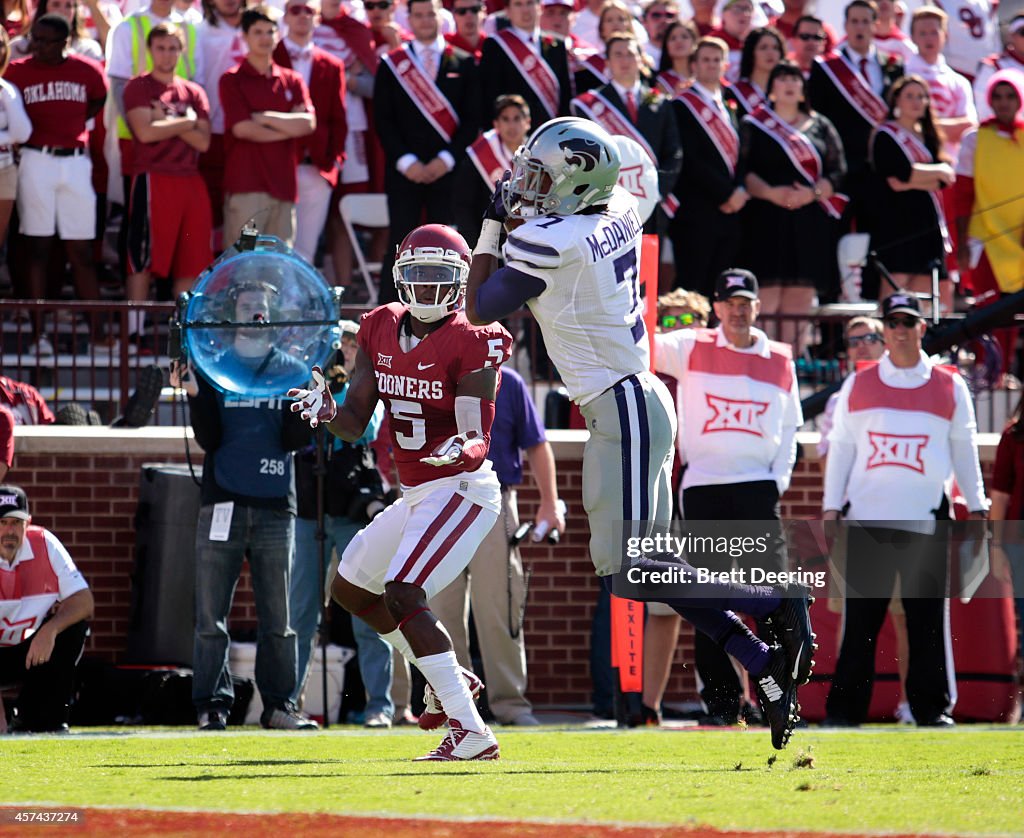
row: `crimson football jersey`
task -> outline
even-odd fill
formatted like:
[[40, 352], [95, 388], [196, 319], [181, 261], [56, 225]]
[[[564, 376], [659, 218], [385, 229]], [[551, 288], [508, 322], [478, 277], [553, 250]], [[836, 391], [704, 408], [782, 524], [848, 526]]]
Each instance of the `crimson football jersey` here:
[[464, 472], [452, 466], [435, 467], [419, 461], [430, 454], [434, 448], [458, 433], [455, 416], [455, 400], [458, 384], [466, 375], [487, 367], [499, 368], [510, 356], [512, 337], [501, 325], [473, 326], [461, 311], [450, 317], [409, 352], [404, 352], [399, 344], [399, 328], [407, 307], [396, 302], [380, 307], [362, 316], [358, 342], [370, 362], [377, 380], [378, 391], [389, 416], [389, 433], [401, 484], [411, 486]]

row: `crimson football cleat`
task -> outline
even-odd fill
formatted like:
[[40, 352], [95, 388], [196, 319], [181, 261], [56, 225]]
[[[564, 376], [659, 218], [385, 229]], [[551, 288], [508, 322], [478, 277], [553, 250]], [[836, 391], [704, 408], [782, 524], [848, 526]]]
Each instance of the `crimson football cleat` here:
[[465, 730], [456, 719], [448, 719], [449, 729], [439, 746], [424, 756], [418, 757], [413, 761], [458, 761], [481, 760], [496, 760], [500, 758], [498, 742], [487, 726], [482, 733]]
[[[424, 730], [432, 730], [438, 728], [447, 721], [448, 717], [436, 693], [428, 682], [424, 691], [424, 710], [418, 718], [418, 726]], [[473, 673], [463, 668], [463, 676], [466, 680], [474, 702], [479, 696], [484, 687], [483, 682]]]

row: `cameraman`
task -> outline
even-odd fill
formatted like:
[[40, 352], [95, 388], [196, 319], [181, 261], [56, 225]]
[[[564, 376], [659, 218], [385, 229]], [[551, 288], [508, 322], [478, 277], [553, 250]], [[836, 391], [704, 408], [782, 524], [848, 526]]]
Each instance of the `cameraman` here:
[[[362, 437], [354, 443], [347, 443], [332, 435], [327, 438], [333, 445], [327, 453], [324, 501], [324, 556], [329, 560], [333, 549], [340, 556], [354, 535], [385, 507], [384, 488], [369, 445], [376, 439], [383, 417], [383, 403], [379, 402]], [[309, 447], [296, 456], [296, 479], [298, 495], [298, 515], [295, 528], [295, 546], [289, 597], [291, 624], [298, 637], [298, 677], [292, 703], [298, 705], [308, 676], [324, 594], [325, 580], [316, 538], [315, 447]], [[357, 617], [352, 616], [353, 630], [358, 649], [360, 670], [368, 695], [364, 723], [369, 727], [391, 727], [394, 709], [390, 693], [392, 673], [391, 647]], [[358, 322], [342, 321], [341, 352], [345, 366], [328, 369], [336, 404], [344, 400], [356, 356]]]
[[[201, 492], [201, 507], [196, 536], [195, 632], [193, 698], [202, 731], [224, 730], [234, 698], [228, 663], [228, 620], [234, 591], [247, 555], [251, 574], [258, 622], [256, 680], [265, 707], [260, 722], [265, 729], [316, 730], [317, 724], [297, 713], [292, 702], [296, 678], [296, 637], [288, 622], [288, 595], [296, 510], [292, 452], [308, 444], [309, 431], [281, 398], [258, 398], [217, 390], [203, 374], [193, 374], [190, 367], [174, 360], [171, 369], [171, 386], [186, 390], [195, 439], [205, 452]], [[299, 363], [273, 345], [268, 329], [238, 328], [230, 346], [214, 360], [219, 369], [230, 369], [237, 381], [250, 380]], [[225, 296], [232, 319], [240, 323], [273, 321], [277, 308], [278, 289], [269, 283], [253, 281], [234, 286]]]

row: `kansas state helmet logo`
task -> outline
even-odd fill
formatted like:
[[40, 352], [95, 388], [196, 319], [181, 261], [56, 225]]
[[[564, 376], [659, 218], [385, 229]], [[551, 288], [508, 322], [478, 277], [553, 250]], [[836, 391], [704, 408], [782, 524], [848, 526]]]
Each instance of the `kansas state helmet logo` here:
[[581, 171], [588, 172], [594, 170], [598, 164], [601, 151], [601, 147], [599, 143], [580, 137], [568, 139], [559, 143], [559, 147], [563, 150], [567, 163], [580, 167]]

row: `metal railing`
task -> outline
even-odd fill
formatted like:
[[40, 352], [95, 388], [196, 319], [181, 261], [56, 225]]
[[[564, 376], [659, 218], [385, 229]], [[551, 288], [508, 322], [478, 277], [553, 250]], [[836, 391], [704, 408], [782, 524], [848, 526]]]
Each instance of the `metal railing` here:
[[[3, 375], [37, 386], [55, 413], [68, 404], [77, 403], [96, 411], [105, 424], [121, 413], [143, 367], [156, 364], [165, 370], [169, 367], [167, 325], [175, 309], [172, 303], [29, 301], [0, 299], [0, 346]], [[843, 379], [847, 370], [840, 354], [842, 325], [852, 312], [827, 310], [809, 317], [792, 314], [762, 315], [757, 324], [772, 337], [793, 343], [802, 396]], [[539, 330], [525, 308], [504, 321], [515, 340], [513, 363], [530, 385], [537, 404], [543, 406], [546, 393], [561, 386], [556, 372], [548, 359]], [[980, 431], [1000, 431], [1021, 395], [1013, 390], [989, 388], [984, 381], [973, 384]], [[181, 400], [169, 386], [164, 388], [154, 424], [181, 425], [188, 419]], [[130, 312], [140, 312], [145, 322], [142, 336], [128, 340], [129, 326], [137, 317]], [[355, 305], [343, 308], [343, 316], [357, 320], [368, 307]], [[40, 334], [51, 344], [53, 354], [40, 354], [37, 344]], [[814, 353], [800, 352], [805, 343], [814, 347]], [[34, 326], [43, 323], [39, 335]]]

